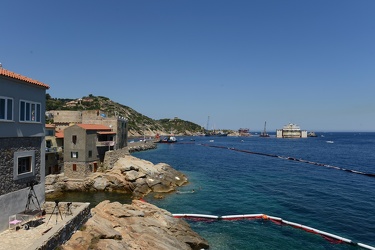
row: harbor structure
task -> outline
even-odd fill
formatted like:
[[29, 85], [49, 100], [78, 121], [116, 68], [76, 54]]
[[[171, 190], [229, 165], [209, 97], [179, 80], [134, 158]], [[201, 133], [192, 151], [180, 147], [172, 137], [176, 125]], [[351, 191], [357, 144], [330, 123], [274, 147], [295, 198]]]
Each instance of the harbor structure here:
[[277, 129], [276, 132], [276, 137], [279, 138], [307, 138], [307, 131], [305, 130], [301, 130], [299, 126], [295, 124], [291, 123], [290, 123], [286, 125], [281, 129]]
[[251, 136], [250, 129], [246, 128], [241, 128], [238, 130], [239, 136], [246, 137], [247, 137]]

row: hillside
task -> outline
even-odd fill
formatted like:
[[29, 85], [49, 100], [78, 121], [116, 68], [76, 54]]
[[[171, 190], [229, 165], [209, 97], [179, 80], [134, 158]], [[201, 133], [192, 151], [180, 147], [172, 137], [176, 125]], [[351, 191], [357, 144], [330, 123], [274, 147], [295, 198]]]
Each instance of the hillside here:
[[176, 135], [193, 135], [202, 132], [202, 127], [194, 123], [176, 118], [167, 118], [159, 120], [155, 120], [144, 115], [127, 106], [115, 102], [106, 97], [89, 95], [81, 98], [75, 99], [52, 98], [48, 93], [46, 96], [46, 111], [55, 110], [100, 110], [106, 112], [109, 116], [113, 115], [125, 117], [128, 121], [129, 125], [129, 136], [143, 136], [144, 134], [147, 136], [154, 136], [157, 134], [164, 135], [172, 133]]

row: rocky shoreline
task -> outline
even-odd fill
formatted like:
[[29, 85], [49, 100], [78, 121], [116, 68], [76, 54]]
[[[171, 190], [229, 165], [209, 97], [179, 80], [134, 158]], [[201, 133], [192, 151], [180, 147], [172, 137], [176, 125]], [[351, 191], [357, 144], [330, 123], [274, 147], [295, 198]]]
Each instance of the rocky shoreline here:
[[65, 250], [88, 249], [148, 249], [169, 250], [174, 249], [179, 250], [188, 249], [192, 249], [196, 250], [209, 248], [208, 242], [191, 229], [187, 222], [181, 219], [174, 218], [172, 214], [151, 204], [138, 200], [133, 200], [132, 204], [122, 204], [115, 202], [103, 201], [91, 210], [92, 217], [77, 231], [71, 237], [61, 248]]
[[46, 176], [46, 191], [47, 199], [62, 192], [76, 191], [81, 192], [97, 191], [118, 192], [132, 194], [133, 199], [138, 199], [143, 197], [151, 192], [160, 193], [166, 193], [174, 191], [178, 187], [188, 183], [187, 177], [182, 173], [174, 169], [169, 164], [161, 163], [154, 165], [153, 163], [134, 157], [129, 154], [117, 159], [112, 168], [102, 172], [97, 172], [84, 179], [69, 179], [62, 174], [56, 175], [50, 175]]
[[131, 194], [133, 198], [132, 204], [122, 204], [115, 202], [103, 201], [90, 211], [92, 216], [61, 248], [66, 250], [87, 249], [196, 249], [209, 249], [208, 242], [191, 229], [187, 222], [182, 219], [174, 218], [172, 214], [151, 204], [144, 202], [141, 198], [148, 194], [153, 192], [157, 198], [163, 198], [163, 193], [173, 192], [178, 187], [188, 183], [187, 177], [182, 173], [176, 170], [169, 165], [164, 163], [154, 164], [148, 161], [140, 159], [130, 155], [129, 151], [149, 150], [156, 147], [155, 143], [133, 144], [125, 150], [113, 151], [105, 164], [106, 170], [94, 173], [84, 179], [67, 179], [63, 174], [46, 176], [46, 199], [55, 199], [63, 192], [94, 192], [98, 191], [111, 192], [119, 192]]

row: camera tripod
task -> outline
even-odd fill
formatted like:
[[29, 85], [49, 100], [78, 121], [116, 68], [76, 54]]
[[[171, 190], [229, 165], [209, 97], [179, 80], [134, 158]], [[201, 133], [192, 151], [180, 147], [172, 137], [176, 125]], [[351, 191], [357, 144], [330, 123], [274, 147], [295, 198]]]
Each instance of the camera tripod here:
[[67, 205], [67, 209], [65, 215], [65, 216], [72, 215], [73, 215], [71, 208], [72, 202], [69, 202], [65, 205]]
[[[30, 207], [31, 202], [40, 212], [41, 209], [40, 204], [36, 195], [34, 188], [34, 184], [32, 181], [30, 184], [30, 188], [27, 201], [25, 208], [25, 212], [31, 210]], [[35, 202], [36, 200], [36, 204]]]
[[54, 207], [52, 212], [48, 220], [46, 225], [48, 225], [49, 222], [51, 218], [55, 211], [56, 210], [57, 210], [56, 213], [56, 223], [57, 225], [58, 215], [59, 214], [61, 218], [62, 221], [63, 219], [59, 206], [59, 201], [57, 200], [55, 200], [55, 207]]

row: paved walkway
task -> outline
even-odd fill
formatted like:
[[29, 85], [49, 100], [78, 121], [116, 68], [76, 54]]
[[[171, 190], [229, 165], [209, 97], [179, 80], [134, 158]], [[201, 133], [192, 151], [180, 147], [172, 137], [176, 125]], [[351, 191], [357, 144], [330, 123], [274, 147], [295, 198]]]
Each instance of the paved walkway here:
[[[47, 214], [40, 220], [40, 224], [34, 227], [30, 227], [27, 230], [22, 227], [18, 230], [13, 229], [4, 231], [0, 233], [0, 250], [21, 250], [25, 249], [29, 250], [31, 246], [54, 227], [60, 226], [61, 219], [60, 215], [56, 216], [55, 214]], [[65, 214], [61, 214], [63, 219], [65, 218]]]

